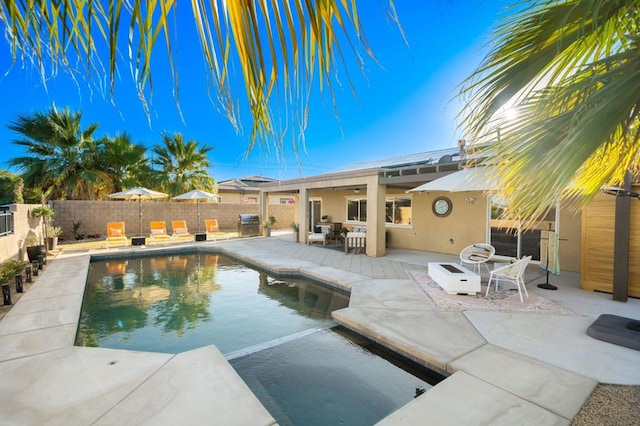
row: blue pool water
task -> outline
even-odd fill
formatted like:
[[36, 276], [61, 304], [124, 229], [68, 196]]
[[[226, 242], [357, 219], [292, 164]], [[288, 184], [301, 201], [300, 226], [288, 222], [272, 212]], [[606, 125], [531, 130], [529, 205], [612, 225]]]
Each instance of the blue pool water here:
[[176, 353], [211, 344], [216, 345], [280, 425], [371, 425], [408, 402], [442, 378], [345, 329], [335, 326], [331, 319], [331, 311], [348, 306], [348, 294], [304, 279], [274, 277], [221, 255], [201, 253], [167, 255], [91, 262], [76, 340], [77, 345], [172, 353]]
[[221, 255], [197, 253], [158, 257], [147, 257], [91, 262], [75, 345], [171, 353], [177, 353], [212, 344], [224, 354], [331, 323], [331, 311], [348, 306], [348, 294], [303, 279], [274, 277]]

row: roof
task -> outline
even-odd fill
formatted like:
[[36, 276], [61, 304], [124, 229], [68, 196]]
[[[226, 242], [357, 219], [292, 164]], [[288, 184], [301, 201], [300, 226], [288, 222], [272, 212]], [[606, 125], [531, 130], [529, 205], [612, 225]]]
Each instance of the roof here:
[[333, 171], [337, 173], [377, 168], [395, 168], [407, 166], [429, 164], [437, 164], [443, 157], [447, 162], [458, 161], [454, 157], [460, 157], [460, 148], [455, 147], [437, 150], [391, 157], [379, 160], [375, 160], [356, 163]]
[[241, 178], [236, 178], [228, 180], [218, 182], [218, 191], [252, 191], [259, 192], [258, 185], [265, 183], [269, 183], [276, 182], [276, 179], [269, 178], [261, 176], [249, 176]]

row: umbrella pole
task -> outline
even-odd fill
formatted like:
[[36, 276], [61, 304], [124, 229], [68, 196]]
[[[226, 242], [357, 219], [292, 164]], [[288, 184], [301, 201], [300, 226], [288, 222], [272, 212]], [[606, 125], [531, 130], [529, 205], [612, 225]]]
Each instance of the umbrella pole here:
[[141, 203], [141, 199], [140, 197], [138, 198], [139, 204], [139, 225], [140, 223], [139, 232], [139, 236], [142, 236], [142, 216]]
[[200, 228], [199, 221], [200, 217], [199, 208], [199, 199], [196, 200], [197, 204], [197, 223], [198, 233], [200, 233]]

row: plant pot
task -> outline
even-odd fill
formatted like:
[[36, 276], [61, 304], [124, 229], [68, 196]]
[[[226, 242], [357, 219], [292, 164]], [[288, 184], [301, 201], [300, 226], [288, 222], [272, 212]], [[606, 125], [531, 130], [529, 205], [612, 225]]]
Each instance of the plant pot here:
[[47, 237], [47, 244], [48, 250], [52, 251], [57, 249], [58, 239], [58, 237], [56, 236], [54, 237]]
[[264, 236], [266, 237], [270, 237], [271, 235], [271, 228], [264, 228]]
[[37, 261], [38, 261], [38, 256], [41, 255], [46, 256], [46, 249], [45, 245], [39, 245], [37, 246], [31, 246], [27, 247], [27, 252], [28, 258], [30, 262]]
[[299, 231], [293, 231], [293, 240], [294, 242], [298, 242], [299, 240]]

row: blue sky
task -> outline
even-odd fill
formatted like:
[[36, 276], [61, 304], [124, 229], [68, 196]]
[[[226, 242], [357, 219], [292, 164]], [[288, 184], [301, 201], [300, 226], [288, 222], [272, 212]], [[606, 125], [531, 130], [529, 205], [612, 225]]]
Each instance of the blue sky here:
[[22, 154], [21, 148], [10, 143], [17, 136], [6, 127], [17, 115], [46, 110], [53, 104], [83, 111], [83, 126], [96, 122], [100, 123], [96, 136], [113, 135], [126, 130], [135, 142], [151, 146], [162, 141], [159, 134], [179, 132], [188, 140], [192, 139], [214, 147], [209, 156], [212, 166], [210, 172], [217, 181], [250, 175], [260, 175], [282, 179], [326, 173], [352, 163], [455, 146], [458, 139], [465, 137], [456, 130], [455, 116], [460, 107], [455, 99], [456, 87], [480, 63], [490, 30], [509, 1], [499, 0], [455, 0], [421, 1], [396, 0], [396, 7], [409, 44], [405, 45], [398, 30], [385, 16], [380, 1], [362, 1], [359, 9], [366, 33], [380, 65], [368, 58], [364, 76], [353, 62], [349, 72], [357, 94], [356, 100], [347, 86], [336, 87], [339, 121], [334, 117], [327, 96], [311, 98], [309, 123], [305, 136], [305, 150], [299, 153], [301, 168], [297, 165], [291, 147], [287, 145], [284, 160], [259, 146], [244, 160], [249, 137], [249, 116], [243, 116], [244, 133], [238, 134], [208, 99], [204, 68], [199, 52], [190, 48], [198, 45], [189, 27], [179, 27], [178, 64], [180, 75], [180, 96], [184, 123], [174, 102], [168, 68], [158, 60], [154, 66], [154, 89], [150, 124], [136, 95], [126, 66], [120, 66], [123, 73], [116, 89], [115, 100], [117, 107], [97, 93], [92, 93], [83, 86], [78, 88], [63, 72], [43, 86], [36, 71], [19, 62], [11, 67], [8, 46], [4, 38], [0, 41], [0, 91], [3, 100], [0, 104], [0, 168], [7, 168], [6, 160]]

